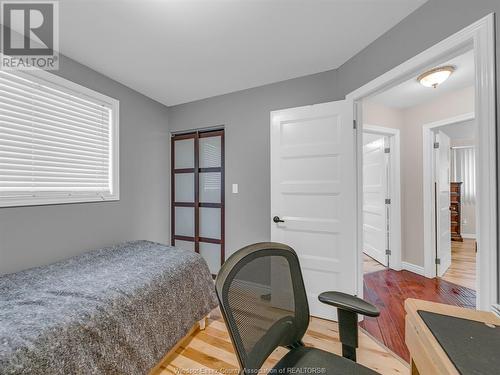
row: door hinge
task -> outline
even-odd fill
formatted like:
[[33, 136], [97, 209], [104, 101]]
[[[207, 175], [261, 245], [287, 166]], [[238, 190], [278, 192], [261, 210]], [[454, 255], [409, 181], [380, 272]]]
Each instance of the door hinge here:
[[390, 249], [386, 249], [385, 254], [387, 255], [391, 255], [391, 253], [392, 253]]
[[439, 148], [440, 145], [439, 142], [434, 142], [433, 146], [435, 149]]
[[441, 259], [440, 258], [436, 258], [435, 261], [435, 263], [436, 265], [440, 265], [441, 263]]
[[384, 151], [384, 153], [388, 154], [389, 152], [390, 154], [390, 148], [385, 148]]
[[390, 198], [386, 198], [385, 201], [385, 203], [386, 205], [390, 205], [391, 203], [391, 199]]
[[357, 121], [355, 120], [353, 120], [353, 129], [357, 129]]

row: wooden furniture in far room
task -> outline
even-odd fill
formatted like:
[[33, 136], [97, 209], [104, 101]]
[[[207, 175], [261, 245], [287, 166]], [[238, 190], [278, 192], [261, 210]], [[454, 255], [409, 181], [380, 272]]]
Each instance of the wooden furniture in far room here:
[[451, 241], [463, 241], [461, 234], [461, 188], [462, 182], [450, 182], [450, 204], [451, 226]]
[[[494, 374], [500, 363], [496, 350], [500, 341], [500, 319], [494, 313], [475, 310], [410, 298], [405, 301], [405, 341], [411, 356], [411, 374], [427, 374], [454, 375], [470, 373]], [[456, 325], [460, 325], [461, 329], [456, 329]]]

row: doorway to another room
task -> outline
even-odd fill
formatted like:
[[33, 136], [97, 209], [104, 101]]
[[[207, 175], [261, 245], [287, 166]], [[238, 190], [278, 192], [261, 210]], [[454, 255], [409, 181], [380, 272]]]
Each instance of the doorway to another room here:
[[[367, 318], [360, 324], [364, 329], [405, 360], [409, 361], [409, 354], [404, 341], [404, 301], [408, 298], [416, 298], [469, 308], [476, 308], [476, 218], [475, 203], [476, 187], [474, 150], [477, 146], [474, 106], [475, 95], [474, 54], [472, 48], [440, 63], [437, 67], [452, 67], [452, 73], [446, 81], [435, 87], [425, 87], [417, 78], [420, 73], [410, 79], [364, 99], [362, 103], [363, 133], [362, 169], [363, 173], [363, 274], [364, 298], [381, 308], [381, 317]], [[401, 144], [396, 150], [394, 146], [396, 137]]]
[[401, 250], [400, 235], [401, 231], [400, 196], [400, 134], [399, 129], [365, 124], [363, 128], [363, 273], [369, 273], [382, 270], [387, 268], [400, 269], [401, 265]]
[[438, 277], [474, 291], [476, 290], [476, 276], [477, 234], [478, 230], [476, 207], [477, 196], [476, 175], [476, 125], [474, 113], [473, 112], [423, 125], [424, 154], [423, 162], [424, 190], [424, 254], [425, 274]]

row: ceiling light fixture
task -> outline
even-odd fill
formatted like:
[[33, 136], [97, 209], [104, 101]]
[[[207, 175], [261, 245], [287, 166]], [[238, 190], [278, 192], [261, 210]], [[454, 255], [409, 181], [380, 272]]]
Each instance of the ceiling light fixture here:
[[444, 82], [456, 69], [454, 66], [449, 65], [449, 66], [436, 67], [418, 76], [417, 81], [421, 84], [426, 87], [430, 87], [435, 88], [440, 84]]

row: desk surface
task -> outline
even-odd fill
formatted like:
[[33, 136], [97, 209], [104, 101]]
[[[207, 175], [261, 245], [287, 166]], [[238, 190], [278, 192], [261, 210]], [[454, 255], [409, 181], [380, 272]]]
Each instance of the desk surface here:
[[[464, 362], [461, 357], [457, 360], [456, 354], [463, 348], [459, 346], [450, 347], [450, 340], [464, 340], [464, 351], [467, 339], [462, 335], [480, 327], [476, 322], [486, 323], [492, 326], [500, 326], [500, 319], [492, 313], [461, 308], [453, 306], [408, 298], [405, 302], [406, 318], [406, 334], [405, 340], [409, 350], [412, 361], [412, 374], [467, 374], [471, 373], [480, 374], [497, 374], [499, 368], [488, 370], [492, 362], [488, 362], [487, 366], [480, 367], [479, 356], [472, 355]], [[493, 342], [498, 339], [499, 328], [484, 327], [491, 330], [493, 336], [488, 338]], [[442, 314], [450, 321], [449, 327], [438, 327], [443, 323]], [[463, 329], [459, 330], [452, 325], [460, 324], [460, 319], [463, 319]], [[471, 361], [478, 361], [476, 366], [469, 366]], [[446, 328], [450, 328], [450, 336], [446, 336]], [[469, 341], [469, 349], [473, 348], [474, 342]], [[440, 342], [447, 347], [449, 353], [441, 346]], [[488, 361], [494, 360], [485, 352]], [[482, 335], [486, 334], [490, 331], [482, 330]], [[454, 359], [452, 362], [450, 356]]]

